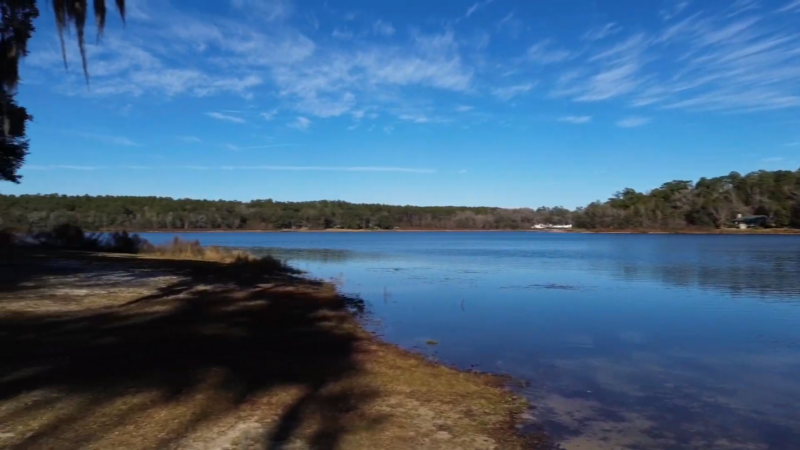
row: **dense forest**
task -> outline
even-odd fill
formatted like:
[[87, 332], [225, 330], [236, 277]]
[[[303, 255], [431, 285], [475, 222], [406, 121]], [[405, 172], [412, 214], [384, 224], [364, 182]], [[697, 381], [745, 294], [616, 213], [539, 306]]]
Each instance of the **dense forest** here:
[[392, 229], [396, 227], [416, 229], [514, 229], [529, 228], [538, 221], [569, 223], [572, 212], [563, 208], [520, 209], [398, 206], [374, 204], [355, 204], [341, 201], [279, 202], [271, 200], [257, 200], [248, 202], [177, 199], [154, 197], [138, 197], [38, 195], [0, 196], [0, 228], [14, 228], [20, 230], [45, 230], [62, 223], [72, 223], [88, 230], [210, 229], [296, 229], [300, 228], [321, 229], [335, 228], [352, 229]]
[[621, 191], [605, 202], [595, 202], [584, 208], [578, 208], [573, 214], [573, 222], [577, 227], [593, 229], [677, 229], [690, 227], [705, 228], [722, 228], [730, 225], [736, 214], [768, 216], [768, 226], [800, 228], [800, 171], [766, 171], [762, 170], [743, 175], [733, 171], [728, 175], [712, 178], [702, 178], [696, 182], [678, 180], [665, 183], [658, 188], [645, 193], [628, 188]]
[[743, 176], [735, 172], [716, 178], [703, 178], [698, 181], [671, 181], [647, 193], [625, 188], [603, 203], [599, 201], [573, 211], [561, 207], [508, 209], [487, 207], [429, 207], [347, 203], [342, 201], [286, 202], [259, 200], [248, 202], [176, 199], [157, 197], [30, 195], [0, 195], [0, 227], [28, 231], [44, 230], [63, 223], [78, 225], [87, 230], [226, 229], [232, 230], [261, 229], [395, 229], [530, 229], [535, 223], [570, 224], [587, 229], [641, 229], [720, 228], [729, 226], [737, 214], [768, 216], [770, 226], [800, 228], [800, 171], [758, 171]]

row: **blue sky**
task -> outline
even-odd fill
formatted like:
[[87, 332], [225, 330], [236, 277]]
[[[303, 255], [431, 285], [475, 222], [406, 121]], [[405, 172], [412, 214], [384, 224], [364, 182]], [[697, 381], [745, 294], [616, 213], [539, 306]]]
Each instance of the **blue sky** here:
[[88, 44], [90, 86], [83, 81], [76, 41], [68, 41], [69, 70], [65, 72], [50, 9], [45, 5], [23, 67], [19, 99], [36, 118], [30, 129], [31, 151], [21, 185], [0, 185], [2, 193], [124, 194], [203, 198], [301, 200], [329, 199], [419, 205], [580, 206], [628, 186], [644, 191], [665, 181], [765, 169], [797, 169], [800, 164], [800, 0], [668, 0], [490, 0], [318, 1], [296, 0], [129, 0], [127, 27], [111, 16], [102, 42]]

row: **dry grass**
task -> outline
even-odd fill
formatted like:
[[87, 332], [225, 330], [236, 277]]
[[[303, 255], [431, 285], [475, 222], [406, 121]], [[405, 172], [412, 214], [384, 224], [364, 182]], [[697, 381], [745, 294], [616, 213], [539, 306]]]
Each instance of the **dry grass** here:
[[203, 246], [198, 240], [190, 241], [184, 240], [177, 236], [169, 243], [156, 246], [148, 244], [142, 248], [141, 254], [152, 257], [209, 261], [236, 265], [241, 268], [247, 266], [262, 273], [274, 273], [278, 272], [299, 273], [281, 261], [271, 256], [257, 257], [245, 251], [223, 247], [211, 246]]
[[184, 240], [176, 236], [169, 243], [156, 246], [150, 245], [142, 249], [142, 253], [147, 255], [170, 258], [191, 259], [229, 263], [234, 261], [243, 259], [248, 260], [252, 259], [251, 255], [244, 251], [220, 247], [211, 246], [207, 247], [202, 246], [198, 240], [190, 241]]
[[[274, 271], [242, 276], [234, 262], [225, 264], [196, 258], [192, 250], [180, 250], [194, 259], [115, 257], [81, 254], [29, 254], [15, 280], [2, 286], [0, 308], [0, 447], [16, 449], [266, 449], [355, 449], [513, 450], [533, 447], [514, 432], [514, 418], [526, 410], [526, 403], [503, 388], [503, 381], [490, 376], [459, 372], [379, 341], [362, 329], [355, 317], [364, 307], [363, 302], [342, 297], [329, 285]], [[50, 270], [55, 260], [68, 269]]]

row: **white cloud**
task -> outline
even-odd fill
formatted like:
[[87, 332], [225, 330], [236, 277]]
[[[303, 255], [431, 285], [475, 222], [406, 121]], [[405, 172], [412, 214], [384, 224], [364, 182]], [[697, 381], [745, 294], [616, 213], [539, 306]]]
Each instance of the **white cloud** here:
[[291, 147], [298, 146], [298, 144], [273, 144], [269, 145], [260, 145], [254, 146], [242, 147], [240, 148], [247, 149], [261, 149], [272, 148], [287, 147]]
[[242, 10], [247, 15], [255, 14], [264, 19], [271, 22], [285, 19], [292, 15], [294, 8], [291, 0], [231, 0], [232, 7]]
[[351, 47], [300, 65], [274, 67], [274, 80], [279, 88], [279, 95], [291, 103], [298, 112], [321, 117], [334, 117], [370, 108], [386, 107], [386, 103], [405, 103], [407, 99], [394, 93], [400, 88], [421, 86], [459, 92], [469, 90], [474, 72], [463, 65], [453, 33], [449, 31], [443, 34], [433, 35], [415, 34], [413, 49], [398, 47]]
[[122, 165], [124, 166], [119, 166], [119, 168], [135, 170], [147, 170], [151, 168], [147, 166], [133, 165]]
[[650, 118], [634, 116], [632, 117], [625, 118], [616, 122], [616, 126], [623, 128], [630, 128], [639, 127], [648, 124], [651, 120]]
[[467, 112], [471, 111], [475, 109], [474, 106], [468, 105], [457, 105], [455, 109], [456, 112]]
[[[267, 100], [290, 118], [298, 114], [309, 119], [351, 116], [358, 120], [368, 115], [423, 115], [433, 122], [447, 122], [440, 114], [465, 112], [430, 101], [443, 91], [454, 98], [450, 104], [477, 103], [482, 95], [508, 100], [532, 91], [534, 82], [546, 86], [549, 95], [581, 102], [617, 101], [629, 106], [704, 111], [757, 111], [800, 107], [800, 35], [791, 26], [791, 16], [775, 11], [800, 11], [800, 0], [786, 0], [768, 8], [757, 8], [757, 0], [737, 0], [701, 9], [682, 0], [672, 0], [653, 30], [631, 34], [616, 22], [576, 31], [562, 42], [582, 41], [568, 48], [548, 39], [514, 43], [515, 48], [527, 48], [514, 58], [487, 46], [489, 29], [465, 30], [451, 22], [435, 32], [421, 18], [416, 29], [411, 25], [408, 39], [399, 39], [397, 25], [360, 14], [344, 28], [343, 22], [320, 25], [315, 15], [295, 9], [293, 0], [228, 0], [232, 10], [209, 16], [176, 9], [165, 2], [130, 2], [137, 11], [136, 26], [124, 30], [108, 29], [102, 44], [87, 43], [91, 84], [87, 90], [80, 69], [64, 74], [58, 39], [43, 40], [23, 65], [29, 85], [38, 82], [65, 94], [84, 96], [136, 96], [162, 98], [224, 96], [222, 105], [235, 105], [236, 98]], [[525, 26], [513, 11], [502, 11], [485, 23], [517, 38]], [[472, 1], [465, 4], [467, 18], [482, 12], [491, 1]], [[338, 26], [340, 36], [354, 39], [350, 46], [334, 41], [324, 32]], [[81, 60], [74, 44], [67, 49], [71, 65]], [[260, 115], [267, 120], [276, 118], [273, 111]], [[231, 114], [240, 121], [250, 116]]]
[[785, 145], [785, 146], [789, 147], [800, 146], [800, 142], [793, 142]]
[[87, 133], [80, 133], [80, 136], [100, 142], [107, 144], [122, 146], [139, 146], [139, 144], [126, 137], [122, 136], [105, 135], [101, 134]]
[[193, 136], [178, 136], [177, 138], [185, 142], [190, 143], [202, 143], [202, 141], [200, 138]]
[[394, 127], [392, 126], [385, 126], [383, 129], [383, 130], [385, 133], [390, 135], [394, 131]]
[[295, 121], [288, 124], [289, 127], [294, 128], [300, 130], [307, 130], [310, 126], [312, 122], [307, 118], [300, 116], [298, 116]]
[[466, 169], [462, 169], [457, 173], [461, 174], [465, 174], [468, 173], [468, 170]]
[[382, 21], [383, 20], [378, 20], [373, 23], [373, 32], [378, 35], [383, 36], [391, 36], [395, 34], [395, 30], [391, 23]]
[[788, 3], [784, 6], [779, 9], [778, 8], [778, 12], [800, 12], [800, 0], [793, 0]]
[[258, 117], [260, 117], [267, 121], [270, 121], [274, 119], [278, 112], [278, 110], [277, 109], [273, 109], [273, 110], [261, 112]]
[[34, 170], [60, 170], [58, 169], [66, 170], [91, 171], [105, 169], [105, 167], [99, 166], [91, 166], [69, 165], [25, 165], [23, 169]]
[[668, 6], [660, 12], [660, 14], [663, 20], [668, 21], [676, 17], [682, 13], [689, 5], [689, 1], [683, 0], [670, 0]]
[[230, 151], [239, 151], [240, 149], [240, 147], [230, 143], [226, 143], [225, 145], [224, 143], [224, 148]]
[[515, 12], [511, 11], [495, 24], [495, 28], [499, 31], [509, 35], [513, 39], [517, 39], [525, 28], [525, 24], [521, 19], [517, 18]]
[[253, 170], [276, 171], [318, 171], [341, 172], [390, 172], [407, 173], [430, 174], [436, 173], [437, 169], [419, 168], [395, 167], [365, 166], [284, 166], [262, 165], [252, 165], [250, 166], [178, 166], [168, 167], [168, 169], [212, 170]]
[[342, 28], [336, 27], [331, 34], [331, 36], [337, 39], [344, 40], [349, 40], [354, 38], [355, 34], [351, 31], [346, 28]]
[[566, 116], [558, 119], [559, 121], [568, 123], [577, 124], [584, 124], [590, 122], [593, 118], [590, 116]]
[[424, 114], [418, 113], [404, 113], [406, 114], [401, 114], [397, 117], [401, 120], [415, 123], [419, 124], [431, 122], [431, 119]]
[[538, 64], [545, 65], [563, 62], [573, 57], [572, 53], [568, 51], [560, 49], [554, 49], [552, 42], [548, 38], [533, 45], [527, 50], [526, 57], [527, 60]]
[[390, 172], [413, 173], [427, 174], [436, 173], [435, 169], [406, 168], [402, 167], [373, 167], [369, 166], [361, 167], [331, 167], [309, 166], [261, 166], [260, 169], [267, 170], [280, 170], [303, 171], [334, 171], [357, 172]]
[[206, 115], [210, 117], [218, 120], [225, 121], [242, 124], [247, 122], [245, 119], [235, 116], [225, 114], [218, 112], [207, 112]]
[[590, 56], [581, 69], [563, 74], [559, 80], [553, 93], [557, 96], [568, 96], [577, 101], [590, 102], [607, 100], [634, 92], [643, 82], [641, 72], [647, 59], [643, 55], [649, 42], [642, 34], [632, 36], [621, 42], [602, 49]]
[[522, 84], [509, 86], [498, 88], [492, 89], [492, 94], [503, 101], [507, 101], [512, 99], [520, 95], [527, 93], [533, 89], [536, 85], [536, 83], [526, 83]]
[[[56, 90], [69, 95], [94, 96], [149, 96], [160, 97], [236, 95], [248, 99], [270, 97], [282, 102], [279, 108], [311, 117], [335, 117], [359, 111], [384, 111], [406, 105], [414, 96], [426, 100], [429, 94], [413, 92], [419, 87], [464, 93], [472, 89], [475, 69], [464, 56], [452, 29], [432, 34], [414, 31], [408, 41], [366, 39], [357, 46], [336, 46], [323, 39], [317, 44], [286, 19], [292, 18], [291, 1], [231, 0], [232, 11], [240, 15], [241, 20], [228, 19], [224, 15], [204, 17], [177, 9], [166, 3], [149, 2], [145, 19], [134, 28], [122, 32], [110, 28], [101, 44], [87, 43], [91, 84], [88, 90], [80, 73], [64, 73], [58, 41], [53, 40], [26, 59], [25, 65], [51, 77]], [[387, 36], [397, 32], [389, 21], [372, 21], [364, 33]], [[68, 57], [71, 62], [81, 60], [77, 51], [70, 46]], [[257, 22], [265, 20], [284, 21], [266, 26]], [[252, 17], [244, 14], [256, 10]]]
[[749, 11], [758, 9], [762, 5], [759, 5], [758, 0], [735, 0], [728, 9], [729, 13], [727, 15], [728, 17], [732, 17]]
[[493, 0], [486, 0], [484, 1], [475, 3], [467, 9], [465, 16], [465, 18], [468, 18], [475, 13], [475, 12], [484, 7], [487, 6], [493, 2]]
[[601, 27], [590, 30], [583, 35], [583, 39], [589, 41], [598, 41], [610, 36], [614, 35], [622, 31], [622, 28], [614, 22], [605, 24]]
[[627, 36], [605, 37], [603, 45], [591, 47], [584, 57], [576, 59], [575, 64], [558, 75], [552, 94], [578, 101], [604, 101], [624, 98], [632, 106], [677, 109], [697, 111], [751, 112], [800, 107], [800, 85], [796, 81], [800, 75], [800, 34], [791, 32], [788, 28], [774, 25], [775, 16], [766, 16], [751, 0], [739, 0], [728, 8], [723, 8], [714, 13], [701, 11], [667, 23], [659, 30]]

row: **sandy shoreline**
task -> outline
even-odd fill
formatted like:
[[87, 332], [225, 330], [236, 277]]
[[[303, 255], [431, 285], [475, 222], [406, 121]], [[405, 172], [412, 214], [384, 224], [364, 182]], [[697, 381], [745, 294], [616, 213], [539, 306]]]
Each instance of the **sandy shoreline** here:
[[0, 391], [0, 447], [40, 449], [162, 449], [201, 450], [267, 448], [475, 450], [518, 450], [538, 448], [544, 437], [519, 434], [517, 428], [529, 407], [525, 400], [507, 389], [507, 378], [457, 370], [390, 344], [367, 332], [357, 318], [364, 301], [342, 297], [333, 284], [279, 272], [264, 275], [210, 261], [172, 259], [19, 249], [14, 261], [1, 260], [0, 284]]

